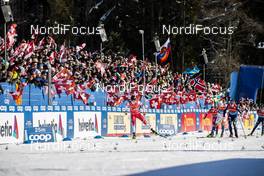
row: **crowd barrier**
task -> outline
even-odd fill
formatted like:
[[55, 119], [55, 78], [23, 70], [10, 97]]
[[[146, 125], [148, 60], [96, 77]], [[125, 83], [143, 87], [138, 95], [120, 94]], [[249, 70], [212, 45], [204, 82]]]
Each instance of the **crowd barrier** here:
[[[75, 139], [83, 139], [98, 136], [122, 136], [130, 134], [132, 129], [131, 124], [129, 109], [125, 108], [93, 106], [0, 106], [0, 143], [22, 143], [30, 141], [31, 142], [44, 142], [59, 141]], [[167, 130], [172, 130], [175, 132], [185, 132], [201, 130], [209, 131], [211, 129], [212, 119], [210, 115], [205, 119], [203, 118], [207, 110], [205, 109], [184, 109], [180, 110], [170, 109], [143, 109], [140, 111], [144, 112], [147, 120], [156, 130], [163, 128]], [[136, 134], [146, 134], [150, 133], [148, 126], [144, 126], [140, 121], [136, 121]], [[244, 121], [245, 128], [252, 128], [256, 119], [256, 112], [250, 112], [250, 118]]]

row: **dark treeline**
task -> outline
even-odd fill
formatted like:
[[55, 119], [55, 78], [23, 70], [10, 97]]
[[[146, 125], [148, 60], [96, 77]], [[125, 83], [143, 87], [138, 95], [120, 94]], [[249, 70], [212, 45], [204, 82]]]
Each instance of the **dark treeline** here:
[[[188, 67], [197, 64], [202, 64], [201, 52], [204, 47], [207, 51], [209, 63], [207, 67], [207, 79], [214, 81], [222, 81], [227, 82], [231, 71], [238, 68], [242, 64], [264, 65], [264, 49], [257, 49], [258, 42], [264, 42], [264, 1], [260, 0], [153, 0], [12, 0], [11, 5], [15, 20], [18, 24], [18, 28], [19, 40], [30, 37], [30, 24], [49, 25], [53, 25], [57, 23], [78, 26], [98, 26], [101, 17], [109, 10], [114, 7], [113, 11], [103, 20], [109, 41], [104, 44], [105, 51], [121, 52], [125, 54], [134, 53], [141, 57], [141, 37], [138, 30], [142, 28], [145, 32], [145, 40], [146, 56], [150, 61], [154, 61], [153, 52], [156, 50], [153, 42], [153, 36], [158, 35], [162, 45], [169, 36], [172, 42], [172, 48], [173, 68], [177, 71], [181, 71]], [[237, 30], [231, 35], [207, 35], [200, 33], [197, 35], [172, 35], [162, 34], [162, 25], [181, 26], [187, 26], [190, 24], [200, 24], [204, 26], [215, 27], [235, 26]], [[63, 36], [59, 35], [55, 37], [58, 42], [66, 41], [70, 45], [75, 45], [86, 41], [88, 49], [98, 50], [100, 46], [100, 36], [75, 36], [71, 35]]]

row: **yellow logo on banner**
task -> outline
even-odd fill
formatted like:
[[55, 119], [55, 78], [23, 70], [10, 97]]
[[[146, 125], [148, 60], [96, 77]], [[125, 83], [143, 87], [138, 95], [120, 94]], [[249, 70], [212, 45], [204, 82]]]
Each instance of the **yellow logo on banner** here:
[[248, 119], [245, 119], [244, 121], [244, 125], [246, 129], [252, 129], [254, 126], [254, 114], [250, 114]]
[[191, 118], [186, 118], [185, 121], [186, 119], [185, 123], [186, 121], [186, 126], [194, 126], [194, 120]]
[[210, 119], [207, 118], [203, 120], [203, 125], [206, 126], [210, 126], [211, 124], [211, 123]]

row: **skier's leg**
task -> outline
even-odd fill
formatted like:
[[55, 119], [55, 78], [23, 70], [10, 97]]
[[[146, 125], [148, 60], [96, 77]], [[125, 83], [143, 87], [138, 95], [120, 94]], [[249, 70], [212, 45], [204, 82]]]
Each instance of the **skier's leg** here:
[[234, 130], [236, 138], [238, 138], [237, 125], [237, 117], [235, 117], [231, 120], [233, 121]]
[[223, 137], [225, 128], [224, 120], [222, 120], [221, 125], [221, 137]]
[[260, 123], [261, 122], [260, 119], [258, 119], [253, 129], [249, 135], [253, 135], [254, 132]]
[[264, 134], [264, 118], [262, 118], [262, 131], [261, 136], [263, 136]]
[[229, 137], [233, 137], [232, 126], [231, 121], [231, 117], [229, 117], [228, 122], [229, 127], [230, 135]]
[[136, 118], [137, 118], [141, 121], [143, 121], [141, 122], [145, 125], [147, 125], [147, 122], [144, 116], [143, 117], [143, 113], [142, 115], [139, 111], [136, 116]]
[[131, 113], [132, 127], [132, 137], [135, 138], [136, 136], [136, 126], [135, 128], [136, 122], [136, 114], [135, 113]]

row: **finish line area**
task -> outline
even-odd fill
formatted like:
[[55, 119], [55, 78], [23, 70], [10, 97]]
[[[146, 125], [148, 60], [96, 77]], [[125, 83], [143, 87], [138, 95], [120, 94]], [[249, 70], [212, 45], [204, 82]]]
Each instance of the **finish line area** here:
[[263, 137], [259, 136], [259, 130], [258, 129], [256, 135], [245, 138], [240, 135], [238, 139], [225, 137], [221, 138], [203, 138], [207, 133], [190, 132], [186, 135], [178, 134], [174, 136], [166, 138], [162, 138], [158, 136], [145, 137], [141, 136], [134, 140], [128, 137], [107, 137], [100, 139], [76, 139], [70, 141], [51, 143], [17, 144], [2, 144], [0, 147], [1, 160], [0, 171], [0, 175], [68, 175], [72, 174], [76, 175], [86, 175], [88, 171], [90, 175], [104, 175], [173, 175], [177, 174], [184, 175], [193, 175], [199, 168], [199, 174], [214, 175], [231, 175], [235, 172], [231, 170], [236, 166], [236, 173], [247, 175], [261, 175], [263, 171], [264, 144]]

